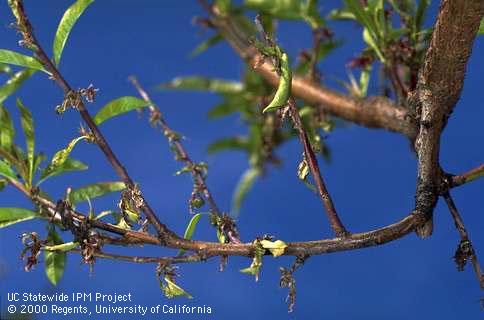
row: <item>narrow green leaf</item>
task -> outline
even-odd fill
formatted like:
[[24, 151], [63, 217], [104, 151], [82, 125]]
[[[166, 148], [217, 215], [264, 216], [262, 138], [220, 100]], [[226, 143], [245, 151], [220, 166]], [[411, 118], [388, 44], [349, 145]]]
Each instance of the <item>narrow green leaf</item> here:
[[7, 110], [4, 106], [0, 105], [0, 147], [4, 148], [7, 152], [10, 151], [10, 150], [12, 146], [15, 133], [13, 123], [9, 114]]
[[30, 210], [19, 208], [0, 208], [0, 229], [13, 224], [29, 220], [40, 217], [38, 213]]
[[215, 0], [215, 4], [218, 9], [222, 15], [227, 15], [225, 14], [229, 13], [231, 6], [231, 0]]
[[0, 63], [0, 73], [5, 73], [11, 76], [12, 76], [12, 72], [10, 66], [6, 64], [2, 63]]
[[374, 50], [378, 57], [381, 62], [384, 63], [386, 61], [382, 53], [379, 48], [374, 36], [372, 36], [368, 28], [364, 28], [363, 33], [363, 40]]
[[360, 97], [364, 97], [367, 95], [370, 79], [371, 72], [372, 68], [370, 64], [369, 66], [366, 66], [362, 71], [361, 70], [359, 87], [360, 91]]
[[264, 113], [270, 111], [280, 108], [286, 105], [289, 97], [291, 93], [292, 77], [291, 70], [289, 64], [289, 60], [287, 54], [283, 52], [281, 59], [281, 76], [279, 80], [279, 84], [273, 99], [269, 105], [263, 110]]
[[18, 174], [25, 180], [26, 180], [28, 170], [23, 152], [16, 146], [13, 144], [9, 151], [0, 146], [0, 158], [3, 158], [5, 163], [6, 163], [13, 169], [15, 169]]
[[330, 19], [337, 20], [356, 20], [356, 18], [354, 14], [350, 11], [346, 9], [333, 9], [328, 15], [327, 17]]
[[124, 182], [101, 182], [85, 186], [81, 188], [72, 190], [69, 195], [69, 199], [72, 204], [75, 204], [95, 198], [100, 197], [109, 193], [116, 192], [122, 190], [126, 188]]
[[252, 186], [255, 181], [260, 174], [260, 169], [252, 167], [247, 169], [241, 177], [236, 187], [232, 200], [232, 216], [237, 216], [240, 210], [241, 205], [243, 200]]
[[0, 103], [2, 103], [3, 102], [17, 90], [18, 90], [22, 83], [32, 76], [36, 71], [32, 69], [25, 69], [16, 73], [1, 87], [0, 88]]
[[88, 168], [89, 167], [80, 161], [69, 158], [67, 158], [65, 162], [61, 165], [57, 167], [53, 168], [49, 166], [42, 171], [41, 174], [39, 181], [37, 182], [37, 186], [41, 184], [42, 182], [51, 177], [74, 171], [78, 171], [87, 170]]
[[344, 0], [345, 3], [349, 10], [354, 14], [356, 18], [363, 26], [363, 27], [368, 29], [371, 34], [372, 37], [376, 40], [378, 33], [378, 31], [375, 23], [372, 18], [365, 10], [359, 0]]
[[46, 156], [42, 153], [38, 153], [34, 158], [34, 162], [33, 171], [35, 176], [35, 173], [38, 169], [40, 165], [46, 158]]
[[262, 13], [268, 14], [276, 18], [283, 19], [287, 19], [294, 20], [301, 19], [303, 14], [304, 6], [303, 2], [299, 0], [244, 0], [244, 6]]
[[321, 16], [318, 9], [318, 0], [307, 0], [305, 5], [304, 3], [302, 9], [302, 16], [304, 19], [311, 27], [314, 30], [321, 27], [325, 25], [325, 21]]
[[212, 154], [217, 153], [222, 151], [237, 150], [249, 150], [249, 144], [247, 138], [243, 137], [234, 137], [230, 138], [225, 138], [217, 140], [209, 145], [207, 149], [208, 154]]
[[17, 180], [17, 177], [15, 173], [12, 169], [9, 164], [8, 164], [2, 160], [0, 160], [0, 176], [2, 176], [15, 180]]
[[20, 99], [17, 99], [17, 106], [21, 113], [21, 123], [25, 137], [26, 141], [26, 145], [28, 165], [29, 170], [28, 179], [29, 184], [31, 184], [33, 175], [34, 161], [35, 134], [34, 131], [34, 124], [32, 116], [28, 108], [22, 103]]
[[[50, 282], [55, 286], [57, 285], [59, 281], [62, 277], [64, 273], [65, 266], [66, 260], [66, 252], [50, 251], [44, 251], [45, 268], [46, 274]], [[53, 227], [49, 232], [48, 238], [47, 239], [51, 245], [62, 245], [63, 243], [61, 238], [54, 229]]]
[[69, 251], [79, 246], [79, 243], [77, 242], [66, 242], [68, 243], [56, 244], [57, 245], [44, 246], [44, 250], [49, 251], [62, 251], [64, 252]]
[[50, 171], [55, 171], [57, 168], [62, 166], [67, 160], [70, 154], [77, 143], [82, 140], [86, 138], [85, 136], [81, 136], [74, 139], [69, 143], [67, 147], [57, 152], [54, 156], [51, 161], [51, 163], [48, 167]]
[[[204, 214], [205, 213], [198, 213], [194, 215], [193, 215], [188, 224], [184, 234], [184, 238], [187, 239], [191, 239], [195, 231], [197, 225], [200, 219]], [[185, 252], [186, 251], [182, 249], [178, 252], [177, 256], [182, 256]]]
[[211, 37], [201, 43], [190, 53], [190, 57], [194, 57], [204, 52], [211, 47], [216, 44], [220, 42], [224, 39], [222, 35], [218, 33]]
[[78, 0], [66, 10], [58, 26], [53, 45], [53, 56], [55, 64], [58, 65], [60, 61], [63, 50], [70, 33], [74, 25], [79, 18], [83, 12], [94, 0]]
[[149, 103], [141, 99], [134, 97], [130, 96], [126, 96], [114, 100], [110, 102], [106, 105], [98, 112], [94, 118], [94, 122], [98, 125], [111, 118], [118, 115], [137, 109], [143, 108], [149, 106]]
[[16, 65], [28, 68], [43, 71], [50, 75], [50, 73], [46, 71], [40, 62], [36, 59], [32, 57], [21, 54], [10, 50], [0, 49], [0, 63], [4, 63], [14, 65]]
[[186, 90], [203, 91], [214, 92], [223, 94], [238, 93], [242, 92], [244, 88], [242, 83], [234, 81], [223, 80], [219, 79], [212, 79], [196, 76], [190, 76], [186, 77], [178, 77], [167, 83], [164, 83], [158, 86], [159, 89], [171, 89]]
[[262, 258], [265, 252], [265, 248], [263, 248], [260, 241], [256, 239], [253, 243], [255, 250], [251, 265], [247, 268], [241, 269], [240, 272], [248, 274], [255, 276], [255, 279], [256, 283], [259, 279], [259, 276], [263, 261]]

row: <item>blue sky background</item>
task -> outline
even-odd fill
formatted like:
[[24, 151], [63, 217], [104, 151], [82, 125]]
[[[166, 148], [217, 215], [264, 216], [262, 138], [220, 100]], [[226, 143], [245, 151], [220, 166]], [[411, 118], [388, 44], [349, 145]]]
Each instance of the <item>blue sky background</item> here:
[[[132, 293], [135, 304], [150, 306], [160, 304], [182, 304], [212, 307], [212, 315], [163, 315], [145, 318], [186, 319], [315, 319], [478, 319], [483, 314], [478, 302], [482, 294], [470, 265], [460, 274], [451, 260], [459, 239], [445, 204], [439, 202], [435, 212], [434, 236], [422, 241], [413, 234], [384, 246], [355, 251], [312, 257], [296, 274], [298, 295], [294, 313], [288, 314], [284, 301], [287, 291], [278, 287], [279, 276], [278, 267], [291, 265], [293, 258], [265, 258], [260, 281], [256, 284], [252, 278], [237, 271], [251, 263], [247, 258], [230, 258], [226, 272], [218, 272], [218, 260], [181, 266], [179, 284], [194, 296], [193, 300], [182, 299], [168, 300], [162, 295], [155, 277], [154, 265], [144, 265], [98, 260], [91, 275], [77, 255], [70, 255], [64, 277], [56, 288], [46, 278], [42, 263], [29, 273], [23, 271], [24, 263], [19, 258], [22, 247], [19, 236], [22, 232], [35, 231], [45, 234], [44, 223], [35, 221], [14, 225], [0, 231], [0, 311], [6, 312], [6, 292], [75, 292]], [[87, 87], [91, 82], [100, 90], [95, 103], [88, 106], [94, 112], [111, 100], [124, 95], [137, 95], [127, 80], [128, 75], [136, 75], [158, 104], [170, 125], [187, 137], [185, 143], [193, 159], [207, 161], [210, 167], [208, 183], [221, 208], [229, 209], [232, 192], [247, 163], [245, 155], [233, 152], [207, 157], [206, 148], [213, 139], [244, 132], [244, 124], [236, 117], [213, 121], [207, 119], [207, 110], [220, 100], [215, 95], [189, 92], [161, 92], [154, 90], [155, 85], [181, 75], [203, 75], [237, 80], [245, 66], [225, 43], [192, 60], [188, 57], [191, 50], [207, 36], [191, 24], [192, 16], [204, 14], [195, 1], [96, 1], [81, 18], [71, 34], [62, 58], [61, 70], [73, 87]], [[383, 131], [350, 126], [333, 131], [327, 139], [333, 158], [330, 164], [321, 161], [321, 169], [342, 219], [353, 233], [380, 227], [403, 218], [413, 208], [416, 171], [416, 163], [407, 141], [401, 136]], [[294, 141], [283, 146], [277, 153], [285, 160], [282, 168], [270, 170], [266, 177], [256, 184], [244, 203], [238, 223], [243, 239], [249, 241], [263, 234], [270, 234], [286, 241], [307, 240], [331, 237], [331, 233], [317, 197], [298, 181], [295, 172], [302, 148]], [[105, 123], [101, 128], [115, 152], [142, 189], [146, 197], [163, 222], [176, 231], [182, 234], [189, 219], [187, 201], [192, 188], [189, 177], [173, 177], [181, 165], [175, 162], [164, 138], [133, 112]], [[484, 161], [482, 87], [484, 36], [476, 41], [461, 99], [442, 138], [441, 163], [448, 172], [458, 173], [471, 169]], [[75, 111], [69, 111], [59, 118], [53, 108], [62, 101], [62, 92], [40, 72], [17, 93], [32, 111], [36, 123], [37, 149], [45, 152], [49, 158], [76, 136], [81, 119]], [[54, 197], [61, 198], [67, 186], [78, 187], [94, 182], [118, 180], [96, 146], [80, 143], [72, 155], [90, 165], [90, 170], [66, 175], [46, 182], [44, 186]], [[452, 190], [477, 252], [484, 260], [483, 203], [484, 179]], [[25, 1], [40, 42], [49, 50], [60, 17], [72, 1]], [[360, 30], [350, 22], [333, 24], [336, 35], [346, 39], [346, 45], [319, 65], [326, 77], [345, 77], [344, 64], [361, 50]], [[282, 23], [278, 40], [294, 58], [299, 49], [311, 46], [310, 30], [304, 24]], [[19, 38], [8, 26], [12, 19], [5, 0], [0, 5], [0, 47], [20, 51], [16, 44]], [[0, 193], [0, 207], [21, 206], [31, 208], [30, 203], [11, 187]], [[143, 255], [166, 255], [174, 252], [155, 247], [122, 249], [122, 252]], [[196, 238], [216, 241], [213, 229], [202, 220], [196, 232]], [[117, 195], [94, 201], [97, 210], [116, 208]], [[14, 101], [11, 97], [5, 104], [15, 119], [20, 144], [23, 140]], [[108, 317], [92, 316], [93, 319], [128, 319], [134, 316]], [[438, 1], [434, 1], [429, 20], [433, 24]], [[322, 8], [326, 11], [341, 1], [330, 1]], [[65, 318], [49, 316], [37, 319]], [[86, 319], [75, 315], [69, 319]]]

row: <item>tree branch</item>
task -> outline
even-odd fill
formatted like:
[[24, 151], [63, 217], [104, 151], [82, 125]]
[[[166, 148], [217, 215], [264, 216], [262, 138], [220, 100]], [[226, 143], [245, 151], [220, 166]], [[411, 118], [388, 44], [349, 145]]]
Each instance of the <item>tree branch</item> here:
[[[481, 289], [484, 289], [484, 277], [481, 270], [477, 257], [470, 240], [462, 219], [450, 194], [450, 192], [446, 192], [443, 196], [446, 202], [450, 212], [454, 220], [456, 228], [460, 235], [461, 239], [461, 243], [456, 254], [455, 259], [457, 260], [459, 254], [464, 255], [464, 265], [469, 255], [476, 275], [478, 279]], [[455, 262], [459, 264], [459, 261]]]
[[460, 186], [466, 183], [471, 182], [479, 178], [484, 176], [484, 164], [481, 164], [481, 165], [467, 172], [463, 173], [459, 175], [453, 175], [450, 177], [450, 181], [449, 181], [451, 186], [454, 187]]
[[427, 237], [432, 233], [432, 214], [440, 192], [443, 176], [439, 161], [440, 137], [449, 117], [459, 98], [463, 85], [466, 67], [472, 48], [484, 11], [484, 0], [470, 0], [466, 1], [454, 0], [442, 0], [440, 9], [424, 62], [419, 74], [419, 79], [416, 90], [417, 105], [413, 106], [420, 121], [419, 133], [415, 142], [415, 147], [418, 157], [418, 173], [415, 206], [415, 210], [427, 216], [427, 222], [416, 229], [418, 236]]
[[348, 235], [348, 232], [340, 220], [335, 207], [321, 175], [317, 159], [315, 155], [310, 142], [299, 115], [294, 98], [290, 97], [288, 102], [289, 108], [289, 112], [295, 128], [298, 132], [299, 138], [304, 150], [305, 159], [308, 165], [316, 185], [318, 193], [325, 208], [331, 226], [337, 237], [344, 237]]
[[[96, 252], [92, 254], [97, 258], [122, 261], [142, 264], [149, 263], [160, 263], [163, 265], [176, 264], [183, 263], [198, 262], [202, 260], [201, 256], [197, 254], [190, 255], [177, 257], [178, 256], [170, 257], [157, 257], [135, 256], [131, 256], [102, 252]], [[69, 251], [71, 253], [78, 253], [80, 252], [77, 248]]]

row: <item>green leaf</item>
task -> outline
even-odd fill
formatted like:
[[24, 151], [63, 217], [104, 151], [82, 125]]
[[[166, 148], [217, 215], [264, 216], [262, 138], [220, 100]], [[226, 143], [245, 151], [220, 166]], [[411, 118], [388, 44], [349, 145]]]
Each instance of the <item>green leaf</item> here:
[[2, 160], [0, 160], [0, 176], [2, 176], [13, 179], [13, 180], [17, 180], [17, 177], [15, 173], [11, 168], [9, 164], [8, 164]]
[[303, 5], [301, 14], [305, 21], [310, 25], [312, 29], [316, 29], [321, 27], [325, 25], [325, 21], [324, 20], [320, 15], [319, 11], [318, 10], [318, 0], [307, 0], [305, 5]]
[[265, 250], [262, 246], [260, 241], [256, 239], [253, 243], [253, 244], [255, 248], [254, 256], [251, 265], [247, 268], [241, 269], [240, 272], [248, 274], [255, 276], [256, 283], [259, 279], [260, 270], [262, 266], [262, 258], [265, 252]]
[[6, 64], [0, 63], [0, 73], [5, 73], [9, 75], [12, 75], [12, 72], [10, 66]]
[[20, 99], [17, 99], [17, 106], [21, 113], [21, 123], [25, 137], [26, 141], [27, 157], [29, 170], [28, 177], [28, 183], [31, 184], [33, 176], [34, 160], [35, 135], [34, 132], [34, 124], [32, 116], [28, 108], [22, 103]]
[[268, 249], [275, 258], [284, 254], [284, 251], [287, 246], [288, 245], [284, 242], [280, 240], [278, 240], [274, 242], [267, 240], [261, 240], [260, 243], [264, 249]]
[[0, 146], [0, 158], [4, 158], [5, 163], [7, 163], [9, 167], [16, 170], [17, 173], [25, 180], [26, 180], [28, 169], [27, 167], [24, 153], [17, 146], [13, 145], [12, 146], [9, 151], [6, 150]]
[[263, 110], [264, 113], [270, 111], [283, 107], [287, 104], [287, 100], [288, 100], [291, 93], [292, 77], [291, 70], [289, 64], [289, 60], [287, 54], [283, 52], [281, 59], [281, 76], [279, 80], [279, 84], [273, 99], [269, 105]]
[[125, 96], [114, 100], [110, 102], [106, 105], [98, 112], [94, 118], [94, 122], [98, 125], [109, 119], [113, 117], [133, 110], [142, 108], [146, 107], [150, 105], [150, 103], [138, 98], [130, 96]]
[[57, 167], [53, 168], [49, 166], [42, 171], [41, 174], [40, 179], [37, 183], [37, 186], [41, 184], [42, 182], [51, 177], [63, 174], [68, 172], [77, 171], [87, 170], [88, 169], [87, 165], [86, 165], [80, 161], [69, 158], [67, 158], [65, 162], [61, 165]]
[[53, 58], [56, 65], [58, 65], [60, 61], [63, 50], [70, 33], [74, 25], [79, 18], [83, 12], [94, 0], [78, 0], [71, 6], [66, 10], [58, 26], [53, 45]]
[[354, 14], [350, 11], [346, 9], [342, 8], [344, 9], [334, 9], [328, 14], [328, 18], [330, 19], [337, 20], [356, 20], [356, 18]]
[[360, 89], [360, 97], [364, 97], [367, 95], [370, 79], [371, 72], [372, 68], [371, 65], [369, 65], [362, 70], [360, 76], [359, 91]]
[[359, 0], [344, 0], [344, 2], [349, 10], [349, 11], [353, 13], [356, 18], [363, 26], [363, 27], [368, 29], [372, 37], [376, 40], [378, 32], [377, 27], [374, 21], [368, 12], [364, 8]]
[[49, 251], [62, 251], [64, 252], [69, 251], [79, 246], [79, 243], [77, 242], [66, 242], [68, 243], [64, 243], [55, 245], [48, 246], [44, 246], [44, 250]]
[[[188, 224], [184, 234], [184, 239], [191, 239], [195, 231], [197, 225], [200, 219], [204, 214], [205, 213], [198, 213], [194, 215], [193, 215]], [[177, 256], [182, 256], [185, 252], [186, 251], [182, 249], [178, 252]]]
[[363, 40], [374, 50], [378, 57], [381, 62], [384, 63], [386, 61], [382, 53], [379, 48], [377, 43], [375, 39], [370, 33], [368, 28], [364, 28], [363, 33]]
[[177, 296], [184, 296], [190, 299], [194, 298], [193, 297], [183, 289], [176, 284], [167, 277], [165, 277], [164, 280], [166, 283], [164, 286], [161, 282], [160, 284], [163, 292], [166, 297], [171, 299]]
[[214, 92], [223, 94], [238, 93], [242, 92], [244, 88], [242, 83], [234, 81], [223, 80], [219, 79], [212, 79], [196, 76], [190, 76], [186, 77], [178, 77], [167, 83], [164, 83], [158, 86], [159, 89], [167, 89], [188, 90], [201, 91]]
[[55, 171], [65, 163], [76, 144], [80, 141], [87, 138], [85, 136], [81, 136], [74, 139], [69, 143], [67, 147], [57, 152], [54, 156], [51, 161], [51, 163], [46, 170], [51, 171]]
[[190, 53], [190, 57], [194, 57], [204, 52], [212, 46], [220, 42], [224, 39], [222, 35], [218, 33], [211, 37], [201, 43]]
[[218, 9], [222, 15], [225, 15], [230, 12], [231, 4], [231, 0], [215, 0], [215, 4]]
[[[46, 274], [50, 282], [55, 286], [57, 285], [59, 281], [62, 277], [64, 273], [65, 266], [66, 260], [66, 252], [50, 251], [44, 251], [45, 268]], [[51, 245], [62, 245], [63, 243], [61, 238], [53, 228], [51, 228], [47, 239]]]
[[29, 220], [40, 217], [38, 213], [30, 210], [19, 208], [0, 208], [0, 229], [13, 224]]
[[250, 167], [252, 168], [247, 169], [241, 177], [236, 187], [232, 200], [232, 216], [237, 216], [240, 210], [241, 204], [243, 200], [252, 186], [255, 181], [260, 174], [260, 170], [254, 167]]
[[90, 200], [94, 198], [100, 197], [109, 193], [116, 192], [122, 190], [126, 188], [124, 182], [101, 182], [99, 183], [91, 184], [78, 189], [72, 190], [69, 196], [69, 200], [72, 204], [76, 204], [80, 202]]
[[38, 153], [34, 158], [34, 163], [33, 172], [35, 173], [38, 169], [40, 165], [46, 158], [46, 156], [42, 153]]
[[209, 145], [206, 151], [210, 154], [219, 153], [217, 152], [232, 150], [249, 150], [249, 144], [247, 138], [243, 137], [234, 137], [230, 138], [225, 138], [217, 140]]
[[0, 49], [0, 63], [4, 63], [14, 65], [16, 65], [28, 68], [42, 71], [50, 75], [50, 73], [46, 71], [40, 62], [36, 59], [32, 57], [28, 56], [12, 51], [8, 50]]
[[287, 19], [294, 20], [301, 19], [304, 11], [304, 4], [299, 0], [244, 0], [244, 6], [250, 9], [258, 11], [262, 13], [268, 14], [280, 19]]
[[32, 76], [36, 71], [31, 69], [25, 69], [16, 73], [1, 87], [0, 88], [0, 103], [4, 102], [5, 100], [17, 90], [18, 90], [22, 83]]
[[15, 133], [13, 123], [9, 114], [7, 110], [4, 106], [0, 105], [0, 147], [4, 148], [7, 152], [9, 152], [12, 146]]

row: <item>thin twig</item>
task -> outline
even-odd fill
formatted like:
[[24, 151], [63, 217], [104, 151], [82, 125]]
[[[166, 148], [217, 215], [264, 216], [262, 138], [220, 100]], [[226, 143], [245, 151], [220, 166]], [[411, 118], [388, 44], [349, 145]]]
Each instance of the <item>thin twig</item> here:
[[[205, 197], [213, 213], [221, 216], [221, 213], [205, 181], [205, 178], [200, 171], [196, 169], [196, 164], [192, 161], [181, 142], [179, 139], [173, 139], [171, 142], [180, 158], [180, 160], [184, 162], [188, 168], [192, 168], [191, 171], [192, 176], [197, 185], [202, 189]], [[170, 133], [174, 133], [174, 131], [169, 127], [160, 110], [152, 101], [148, 94], [140, 84], [136, 77], [132, 76], [129, 79], [143, 99], [150, 104], [149, 109], [152, 115], [156, 115], [153, 120], [160, 126], [165, 134]]]
[[470, 257], [474, 270], [479, 282], [481, 288], [484, 289], [484, 278], [477, 256], [469, 238], [469, 236], [462, 219], [454, 202], [452, 197], [449, 192], [444, 192], [443, 196], [446, 202], [450, 212], [454, 220], [456, 228], [458, 231], [461, 239], [461, 243], [467, 243], [467, 247], [469, 251]]
[[320, 172], [319, 165], [306, 132], [304, 128], [298, 112], [294, 98], [291, 97], [288, 102], [290, 114], [296, 130], [298, 131], [299, 139], [304, 149], [305, 158], [307, 162], [316, 185], [320, 197], [325, 208], [331, 226], [337, 237], [343, 237], [348, 235], [348, 232], [342, 223], [338, 215]]
[[[175, 149], [175, 153], [180, 161], [184, 162], [186, 167], [190, 169], [192, 177], [195, 182], [197, 190], [202, 192], [206, 200], [210, 207], [212, 213], [220, 217], [223, 216], [216, 203], [213, 196], [206, 183], [206, 177], [202, 171], [190, 158], [179, 137], [169, 126], [162, 114], [160, 110], [152, 100], [146, 91], [139, 82], [136, 77], [132, 76], [129, 79], [143, 99], [150, 104], [149, 109], [151, 113], [151, 120], [155, 125], [159, 125], [171, 144]], [[239, 234], [235, 227], [235, 224], [231, 224], [234, 225], [228, 233], [229, 240], [233, 243], [241, 243]]]
[[[158, 257], [136, 256], [131, 256], [102, 252], [96, 252], [92, 254], [97, 258], [100, 258], [113, 260], [117, 260], [129, 262], [142, 264], [149, 263], [174, 264], [196, 262], [198, 262], [202, 260], [201, 256], [197, 254], [194, 254], [186, 256], [176, 257], [178, 256], [170, 257]], [[69, 251], [71, 253], [78, 253], [81, 251], [78, 249], [74, 249]]]
[[450, 184], [452, 187], [456, 187], [475, 180], [479, 178], [480, 177], [484, 177], [484, 164], [481, 164], [481, 165], [473, 169], [459, 175], [453, 175], [450, 180]]

